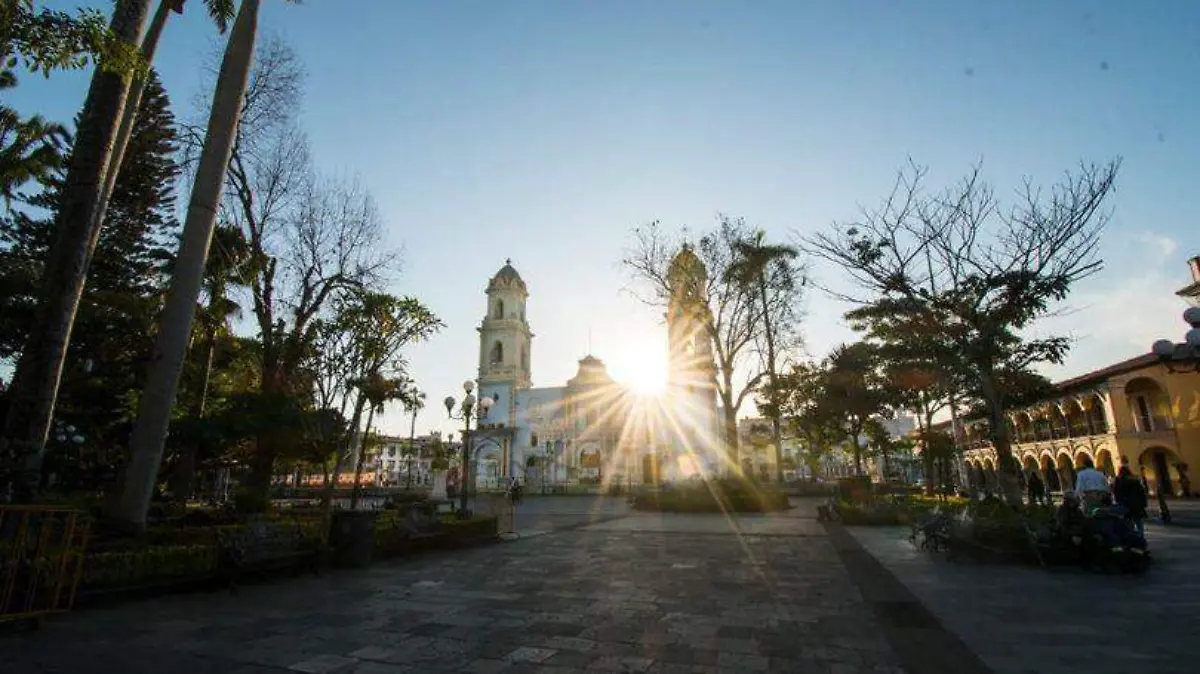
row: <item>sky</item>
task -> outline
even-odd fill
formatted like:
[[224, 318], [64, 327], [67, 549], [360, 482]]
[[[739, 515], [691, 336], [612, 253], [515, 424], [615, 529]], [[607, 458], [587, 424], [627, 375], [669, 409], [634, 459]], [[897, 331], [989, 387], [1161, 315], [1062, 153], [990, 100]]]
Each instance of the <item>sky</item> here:
[[[308, 73], [302, 117], [318, 172], [360, 177], [378, 200], [389, 245], [403, 250], [403, 268], [392, 291], [420, 296], [448, 325], [434, 340], [408, 350], [412, 374], [430, 402], [416, 420], [416, 433], [458, 431], [439, 402], [475, 375], [487, 280], [510, 258], [529, 286], [533, 377], [537, 386], [562, 385], [590, 349], [624, 382], [665, 375], [665, 332], [658, 313], [635, 299], [619, 262], [633, 227], [657, 220], [669, 227], [710, 228], [720, 213], [742, 217], [781, 242], [852, 219], [885, 197], [898, 171], [909, 159], [928, 167], [931, 186], [948, 186], [978, 162], [1003, 197], [1026, 177], [1047, 187], [1080, 163], [1123, 159], [1102, 249], [1106, 269], [1076, 287], [1062, 312], [1037, 330], [1070, 334], [1078, 340], [1064, 365], [1044, 368], [1051, 378], [1064, 378], [1146, 352], [1158, 337], [1183, 339], [1182, 303], [1173, 292], [1189, 282], [1186, 260], [1200, 249], [1191, 237], [1200, 208], [1200, 4], [1193, 1], [892, 1], [496, 0], [306, 0], [299, 5], [265, 0], [259, 27], [292, 43]], [[200, 65], [219, 43], [215, 30], [194, 3], [168, 27], [156, 64], [179, 117], [193, 116], [193, 101], [207, 97]], [[86, 91], [88, 73], [56, 73], [48, 80], [26, 75], [10, 100], [17, 109], [65, 121], [74, 117]], [[854, 337], [840, 318], [847, 307], [815, 293], [806, 299], [805, 339], [812, 356]], [[410, 420], [396, 405], [382, 419], [383, 431], [407, 436]], [[812, 273], [822, 285], [847, 287], [840, 271], [814, 263]], [[90, 3], [44, 2], [58, 8]]]

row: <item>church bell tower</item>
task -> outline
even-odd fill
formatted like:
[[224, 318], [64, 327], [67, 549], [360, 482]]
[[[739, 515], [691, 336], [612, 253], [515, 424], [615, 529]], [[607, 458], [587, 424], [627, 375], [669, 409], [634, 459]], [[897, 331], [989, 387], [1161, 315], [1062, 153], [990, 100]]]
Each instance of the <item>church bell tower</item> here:
[[485, 315], [478, 329], [480, 337], [479, 368], [478, 375], [479, 395], [491, 397], [495, 402], [487, 418], [481, 421], [486, 424], [504, 424], [510, 428], [516, 426], [516, 391], [531, 387], [531, 341], [533, 336], [526, 318], [527, 285], [508, 259], [505, 264], [491, 279], [486, 289], [487, 307]]
[[685, 446], [680, 448], [706, 458], [711, 470], [722, 470], [724, 459], [715, 450], [723, 446], [717, 412], [716, 369], [709, 327], [711, 320], [706, 290], [707, 270], [690, 246], [685, 244], [667, 269], [670, 292], [666, 317], [668, 332], [668, 392], [679, 426], [685, 431], [679, 441]]

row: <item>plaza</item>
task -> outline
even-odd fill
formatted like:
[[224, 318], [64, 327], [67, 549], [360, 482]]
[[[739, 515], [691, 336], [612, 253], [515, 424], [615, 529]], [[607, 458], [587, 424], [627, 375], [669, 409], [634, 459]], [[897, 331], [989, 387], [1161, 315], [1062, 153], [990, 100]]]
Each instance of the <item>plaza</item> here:
[[237, 594], [198, 594], [85, 610], [48, 622], [40, 632], [0, 636], [0, 657], [6, 673], [144, 672], [262, 674], [277, 672], [396, 674], [404, 672], [677, 672], [970, 673], [1192, 671], [1195, 663], [1186, 618], [1200, 610], [1200, 585], [1194, 582], [1200, 529], [1151, 526], [1150, 537], [1161, 562], [1144, 577], [1118, 577], [949, 562], [912, 550], [902, 529], [825, 527], [814, 519], [812, 501], [781, 514], [737, 517], [630, 513], [620, 501], [599, 497], [530, 498], [517, 517], [521, 537], [513, 542], [380, 564], [365, 570], [247, 586]]

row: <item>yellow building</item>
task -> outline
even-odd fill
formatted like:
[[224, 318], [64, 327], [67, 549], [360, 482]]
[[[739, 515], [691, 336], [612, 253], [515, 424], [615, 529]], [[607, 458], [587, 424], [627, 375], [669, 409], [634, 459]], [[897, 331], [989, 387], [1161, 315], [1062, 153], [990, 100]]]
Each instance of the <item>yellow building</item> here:
[[[1200, 464], [1200, 372], [1173, 373], [1152, 354], [1143, 355], [1055, 384], [1056, 395], [1028, 407], [1008, 411], [1009, 434], [1013, 442], [1013, 453], [1026, 475], [1037, 470], [1051, 492], [1074, 484], [1075, 472], [1090, 457], [1098, 469], [1110, 475], [1124, 462], [1144, 477], [1152, 492], [1165, 488], [1170, 495], [1179, 494], [1185, 478], [1189, 480], [1188, 467]], [[994, 488], [997, 464], [985, 421], [971, 419], [964, 421], [961, 435], [969, 477], [975, 486]]]

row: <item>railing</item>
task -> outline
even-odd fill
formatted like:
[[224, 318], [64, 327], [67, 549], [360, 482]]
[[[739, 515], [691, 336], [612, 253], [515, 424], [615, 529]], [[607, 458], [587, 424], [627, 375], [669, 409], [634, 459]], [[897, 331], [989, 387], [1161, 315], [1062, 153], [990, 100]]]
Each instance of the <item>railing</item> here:
[[83, 558], [87, 543], [90, 522], [83, 513], [69, 508], [34, 506], [0, 506], [0, 621], [39, 619], [44, 615], [69, 611], [73, 606], [82, 568]]

